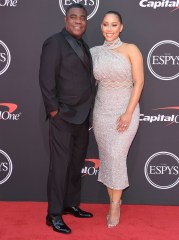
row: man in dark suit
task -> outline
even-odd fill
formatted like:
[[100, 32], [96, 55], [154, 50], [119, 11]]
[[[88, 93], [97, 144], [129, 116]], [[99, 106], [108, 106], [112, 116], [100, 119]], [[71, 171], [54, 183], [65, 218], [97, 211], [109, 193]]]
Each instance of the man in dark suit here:
[[85, 218], [92, 217], [92, 214], [84, 211], [79, 208], [80, 201], [81, 181], [81, 170], [87, 150], [88, 140], [89, 117], [94, 98], [95, 89], [94, 78], [92, 72], [92, 62], [88, 46], [83, 40], [82, 37], [86, 29], [87, 21], [87, 12], [83, 5], [79, 4], [71, 4], [66, 11], [65, 22], [65, 27], [61, 32], [54, 35], [46, 40], [43, 45], [41, 57], [40, 72], [40, 85], [50, 127], [49, 135], [50, 145], [50, 163], [47, 190], [48, 200], [48, 213], [46, 219], [46, 224], [52, 226], [53, 230], [62, 233], [70, 233], [71, 229], [66, 225], [62, 218], [62, 214], [71, 214], [77, 217]]

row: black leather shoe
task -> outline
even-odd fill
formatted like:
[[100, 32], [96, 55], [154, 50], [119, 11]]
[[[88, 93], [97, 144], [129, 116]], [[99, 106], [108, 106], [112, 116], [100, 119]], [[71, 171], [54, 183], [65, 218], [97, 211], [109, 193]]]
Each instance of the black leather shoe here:
[[93, 214], [92, 213], [81, 210], [79, 207], [67, 207], [65, 208], [64, 209], [63, 215], [64, 214], [71, 214], [76, 217], [83, 218], [89, 218], [93, 217]]
[[71, 233], [71, 229], [65, 224], [61, 216], [59, 215], [55, 216], [51, 215], [47, 215], [46, 218], [46, 223], [48, 226], [52, 226], [53, 230], [57, 232], [67, 234]]

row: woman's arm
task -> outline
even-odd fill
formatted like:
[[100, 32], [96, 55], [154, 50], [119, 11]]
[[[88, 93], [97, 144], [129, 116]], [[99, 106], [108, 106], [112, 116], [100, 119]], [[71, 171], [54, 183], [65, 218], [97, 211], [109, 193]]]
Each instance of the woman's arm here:
[[125, 113], [120, 116], [117, 122], [117, 129], [120, 133], [121, 132], [125, 131], [128, 127], [131, 121], [132, 115], [139, 101], [143, 87], [144, 83], [144, 77], [143, 60], [142, 55], [140, 51], [136, 46], [132, 44], [128, 44], [126, 47], [130, 62], [131, 62], [132, 70], [132, 74], [134, 85], [130, 99], [130, 100]]

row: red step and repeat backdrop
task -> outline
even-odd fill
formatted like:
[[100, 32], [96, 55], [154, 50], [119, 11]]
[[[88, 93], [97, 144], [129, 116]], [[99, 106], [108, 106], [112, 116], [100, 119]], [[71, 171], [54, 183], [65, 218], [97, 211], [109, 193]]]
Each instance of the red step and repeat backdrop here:
[[[45, 113], [38, 81], [39, 62], [42, 44], [45, 39], [54, 33], [60, 31], [64, 25], [64, 15], [66, 7], [74, 2], [79, 2], [85, 5], [88, 11], [88, 28], [84, 38], [91, 47], [102, 44], [103, 40], [100, 29], [100, 25], [104, 12], [111, 10], [116, 10], [122, 14], [124, 22], [124, 30], [121, 36], [122, 41], [136, 44], [143, 54], [145, 67], [145, 85], [140, 104], [141, 109], [140, 126], [129, 153], [128, 158], [128, 168], [130, 187], [124, 193], [122, 202], [132, 204], [147, 204], [178, 205], [179, 201], [179, 95], [179, 38], [177, 25], [179, 20], [179, 0], [150, 0], [30, 0], [0, 0], [0, 200], [6, 201], [15, 200], [46, 201], [46, 185], [49, 161], [48, 132], [48, 123], [45, 119]], [[90, 130], [90, 141], [88, 152], [82, 172], [82, 202], [106, 203], [108, 201], [105, 187], [97, 181], [98, 170], [100, 162], [98, 158], [98, 151], [92, 130]]]

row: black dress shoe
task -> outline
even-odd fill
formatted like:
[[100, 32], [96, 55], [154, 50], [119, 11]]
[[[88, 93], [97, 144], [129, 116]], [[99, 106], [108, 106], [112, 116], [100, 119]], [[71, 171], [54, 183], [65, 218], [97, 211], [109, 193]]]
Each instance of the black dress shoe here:
[[81, 210], [79, 207], [67, 207], [65, 208], [64, 209], [63, 215], [64, 214], [71, 214], [76, 217], [83, 218], [89, 218], [93, 217], [93, 214], [92, 213]]
[[46, 223], [48, 226], [52, 226], [53, 230], [57, 232], [67, 234], [71, 233], [71, 229], [65, 224], [61, 216], [59, 215], [55, 216], [51, 215], [47, 215], [46, 218]]

